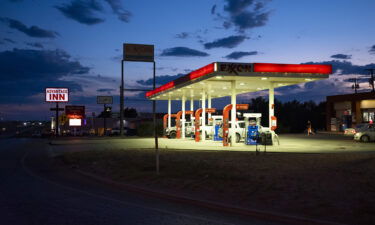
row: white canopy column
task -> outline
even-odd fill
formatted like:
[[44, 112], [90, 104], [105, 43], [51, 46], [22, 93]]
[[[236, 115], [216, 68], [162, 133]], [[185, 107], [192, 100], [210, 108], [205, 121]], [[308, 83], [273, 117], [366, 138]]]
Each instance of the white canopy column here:
[[[192, 89], [190, 92], [191, 97], [190, 102], [190, 111], [193, 111], [194, 113], [194, 93]], [[194, 114], [191, 114], [190, 117], [190, 121], [193, 122]], [[193, 124], [192, 124], [193, 126], [195, 125]]]
[[206, 111], [205, 113], [206, 109], [206, 95], [205, 90], [202, 90], [202, 116], [201, 133], [201, 140], [204, 141], [205, 141], [206, 136], [205, 133], [206, 117], [205, 119]]
[[183, 90], [182, 101], [182, 120], [181, 118], [182, 126], [182, 136], [181, 134], [182, 139], [185, 139], [185, 108], [186, 98], [185, 93]]
[[[211, 108], [211, 90], [209, 87], [208, 94], [208, 108]], [[208, 113], [208, 118], [210, 122], [211, 117], [211, 113]]]
[[269, 88], [269, 128], [273, 127], [272, 126], [272, 124], [271, 117], [274, 116], [274, 85], [271, 81], [270, 83]]
[[236, 138], [235, 130], [236, 118], [236, 83], [237, 82], [233, 81], [231, 83], [231, 102], [232, 106], [231, 115], [231, 129], [229, 135], [230, 133], [231, 139], [231, 145], [233, 146], [235, 142]]
[[171, 99], [169, 95], [168, 104], [168, 129], [172, 128], [171, 127]]

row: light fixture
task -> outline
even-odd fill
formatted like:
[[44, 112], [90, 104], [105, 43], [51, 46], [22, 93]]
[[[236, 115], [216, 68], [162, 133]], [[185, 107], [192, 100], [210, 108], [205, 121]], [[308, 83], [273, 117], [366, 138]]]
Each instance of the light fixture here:
[[261, 90], [262, 89], [258, 87], [257, 90]]
[[269, 78], [265, 77], [262, 77], [261, 80], [267, 80]]
[[191, 89], [191, 86], [190, 86], [185, 87]]
[[179, 89], [176, 91], [181, 92], [181, 90]]
[[242, 82], [238, 85], [243, 86], [246, 84], [243, 82]]
[[222, 79], [224, 77], [222, 76], [216, 76], [216, 79]]
[[222, 88], [225, 90], [228, 88], [225, 86]]
[[278, 86], [282, 86], [284, 84], [280, 83], [279, 82]]
[[206, 83], [204, 82], [199, 83], [202, 85], [203, 85]]
[[160, 99], [160, 96], [155, 97], [159, 99]]
[[305, 78], [305, 81], [312, 81], [314, 79], [309, 78]]
[[163, 94], [163, 96], [166, 96], [166, 94]]

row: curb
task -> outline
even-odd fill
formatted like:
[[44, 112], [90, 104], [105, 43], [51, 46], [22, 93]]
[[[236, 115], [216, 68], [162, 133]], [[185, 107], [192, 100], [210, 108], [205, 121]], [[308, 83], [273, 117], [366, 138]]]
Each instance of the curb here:
[[77, 169], [73, 169], [80, 174], [93, 179], [107, 184], [125, 189], [128, 191], [139, 193], [154, 197], [161, 199], [165, 199], [170, 200], [176, 202], [184, 203], [220, 211], [230, 213], [246, 216], [250, 216], [261, 220], [270, 221], [288, 224], [293, 225], [345, 225], [338, 223], [330, 222], [319, 220], [301, 217], [283, 214], [258, 210], [244, 208], [240, 208], [235, 206], [222, 204], [222, 203], [200, 200], [190, 198], [183, 196], [176, 195], [165, 193], [143, 188], [133, 185], [117, 182], [110, 179], [98, 176], [94, 174]]

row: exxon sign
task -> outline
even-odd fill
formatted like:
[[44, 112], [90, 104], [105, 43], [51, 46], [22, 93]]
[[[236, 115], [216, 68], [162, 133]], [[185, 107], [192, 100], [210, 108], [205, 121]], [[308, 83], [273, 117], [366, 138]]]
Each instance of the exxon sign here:
[[46, 102], [68, 102], [69, 100], [69, 92], [68, 88], [46, 88], [45, 92], [45, 96]]

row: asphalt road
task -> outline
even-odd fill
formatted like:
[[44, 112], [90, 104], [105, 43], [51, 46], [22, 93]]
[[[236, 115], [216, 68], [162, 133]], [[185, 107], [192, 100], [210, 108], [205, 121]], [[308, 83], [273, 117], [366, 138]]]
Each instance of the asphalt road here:
[[89, 179], [73, 172], [73, 170], [59, 166], [49, 157], [48, 144], [44, 139], [1, 139], [0, 144], [0, 225], [42, 225], [46, 224], [67, 225], [104, 224], [108, 225], [127, 224], [135, 225], [140, 224], [171, 224], [175, 225], [192, 224], [196, 225], [205, 224], [277, 224], [261, 221], [243, 216], [229, 214], [189, 205], [182, 204], [124, 191]]

